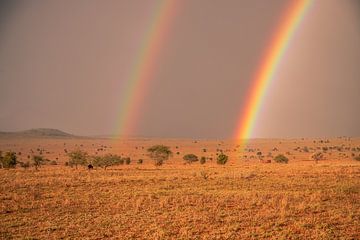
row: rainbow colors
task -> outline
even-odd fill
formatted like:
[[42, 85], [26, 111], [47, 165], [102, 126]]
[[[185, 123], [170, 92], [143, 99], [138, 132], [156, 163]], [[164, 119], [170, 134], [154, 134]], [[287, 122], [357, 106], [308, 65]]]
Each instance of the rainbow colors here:
[[238, 122], [238, 126], [234, 137], [241, 142], [240, 146], [244, 147], [248, 138], [250, 138], [255, 125], [257, 116], [259, 112], [267, 89], [270, 83], [274, 80], [275, 74], [281, 60], [284, 55], [295, 32], [302, 20], [310, 5], [311, 0], [292, 0], [286, 10], [279, 27], [277, 28], [274, 36], [261, 62], [257, 71], [248, 95], [246, 99], [246, 102]]
[[147, 88], [155, 73], [160, 52], [165, 40], [176, 11], [176, 6], [179, 1], [173, 0], [158, 0], [155, 12], [151, 20], [151, 23], [144, 37], [143, 43], [137, 56], [136, 61], [133, 67], [125, 89], [122, 92], [124, 95], [121, 102], [121, 107], [118, 121], [117, 122], [118, 126], [117, 135], [126, 136], [131, 133], [139, 113], [139, 108], [144, 98]]

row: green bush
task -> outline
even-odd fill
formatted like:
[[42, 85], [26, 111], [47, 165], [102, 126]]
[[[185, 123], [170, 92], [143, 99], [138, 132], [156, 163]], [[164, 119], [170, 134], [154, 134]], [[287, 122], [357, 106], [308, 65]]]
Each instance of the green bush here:
[[187, 163], [191, 164], [190, 163], [198, 161], [198, 157], [194, 154], [187, 154], [186, 155], [185, 154], [183, 158]]
[[125, 164], [128, 165], [131, 163], [131, 159], [129, 157], [125, 157], [127, 158], [124, 158]]
[[224, 165], [226, 164], [228, 160], [228, 156], [222, 153], [218, 155], [217, 158], [217, 164]]
[[288, 161], [289, 161], [287, 157], [282, 154], [278, 154], [280, 155], [277, 155], [274, 159], [275, 162], [280, 163], [288, 163]]
[[124, 158], [123, 160], [120, 156], [111, 154], [107, 154], [104, 156], [93, 156], [91, 162], [93, 166], [104, 168], [106, 171], [106, 168], [112, 166], [122, 164], [124, 164]]
[[173, 153], [172, 152], [170, 149], [170, 147], [162, 145], [155, 145], [147, 149], [150, 159], [151, 157], [154, 161], [154, 164], [157, 166], [161, 166], [164, 162], [164, 161], [168, 160], [170, 156], [172, 156]]
[[78, 165], [86, 165], [88, 162], [88, 153], [84, 151], [80, 150], [76, 150], [69, 153], [68, 154], [69, 160], [68, 165], [71, 166], [75, 166], [77, 168]]
[[34, 166], [37, 171], [38, 168], [39, 167], [44, 164], [45, 160], [44, 160], [43, 156], [38, 155], [34, 155], [32, 158], [33, 163], [34, 161]]
[[8, 153], [7, 151], [3, 157], [1, 152], [0, 157], [0, 162], [1, 168], [7, 168], [7, 169], [11, 168], [15, 168], [17, 163], [17, 157], [15, 152], [9, 151]]

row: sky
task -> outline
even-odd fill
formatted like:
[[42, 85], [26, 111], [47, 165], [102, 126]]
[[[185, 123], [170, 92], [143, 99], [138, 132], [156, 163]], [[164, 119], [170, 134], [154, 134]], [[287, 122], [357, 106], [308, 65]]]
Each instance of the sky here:
[[[152, 17], [157, 1], [153, 0], [91, 1], [0, 1], [0, 131], [14, 131], [40, 127], [55, 128], [79, 135], [114, 135], [118, 127], [122, 97], [138, 52]], [[232, 138], [238, 124], [240, 112], [265, 50], [275, 32], [288, 1], [284, 0], [196, 0], [182, 0], [179, 4], [158, 57], [155, 72], [146, 89], [131, 136], [185, 138]], [[360, 5], [358, 0], [317, 0], [312, 3], [304, 19], [296, 31], [267, 91], [252, 134], [253, 138], [360, 136]]]

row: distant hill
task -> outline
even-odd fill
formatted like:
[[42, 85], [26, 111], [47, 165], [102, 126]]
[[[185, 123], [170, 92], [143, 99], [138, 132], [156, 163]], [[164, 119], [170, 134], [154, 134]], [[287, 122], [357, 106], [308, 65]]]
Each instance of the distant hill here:
[[23, 131], [11, 132], [0, 132], [0, 137], [12, 137], [10, 136], [19, 137], [54, 137], [67, 138], [76, 137], [76, 136], [57, 129], [45, 128], [38, 128], [36, 129], [32, 129]]

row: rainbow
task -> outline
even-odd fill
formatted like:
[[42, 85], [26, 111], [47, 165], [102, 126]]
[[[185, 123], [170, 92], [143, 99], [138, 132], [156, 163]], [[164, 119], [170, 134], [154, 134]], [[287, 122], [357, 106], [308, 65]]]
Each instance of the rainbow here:
[[146, 94], [146, 90], [156, 71], [158, 59], [163, 45], [164, 45], [171, 24], [176, 12], [178, 0], [158, 0], [155, 9], [153, 16], [151, 19], [149, 28], [145, 34], [141, 47], [137, 55], [135, 63], [131, 69], [130, 76], [125, 87], [122, 92], [123, 94], [121, 101], [120, 112], [116, 124], [118, 128], [115, 135], [120, 136], [126, 136], [131, 133], [138, 118], [139, 112], [139, 108]]
[[263, 57], [258, 69], [255, 74], [254, 80], [252, 82], [246, 98], [245, 104], [240, 115], [235, 134], [235, 139], [240, 142], [240, 147], [244, 148], [248, 140], [251, 136], [256, 122], [257, 116], [261, 108], [262, 103], [264, 99], [267, 88], [274, 79], [277, 70], [282, 59], [297, 28], [298, 28], [310, 6], [311, 0], [292, 0], [285, 12], [280, 24], [276, 30], [272, 40]]

